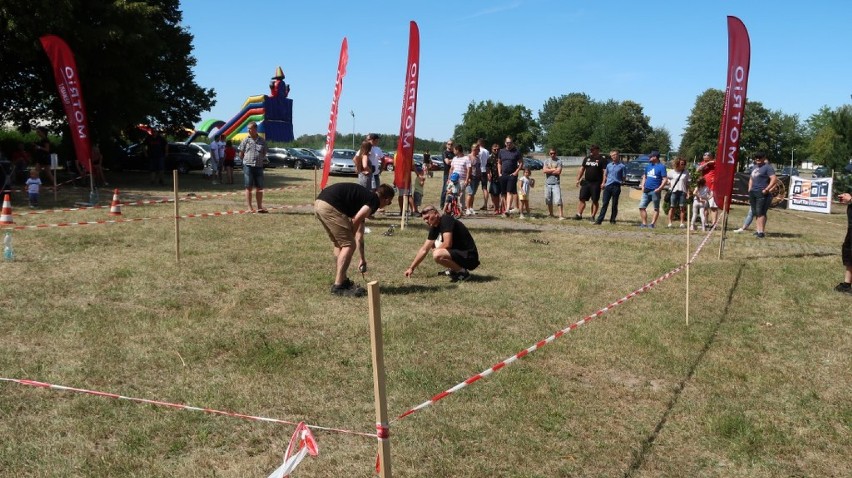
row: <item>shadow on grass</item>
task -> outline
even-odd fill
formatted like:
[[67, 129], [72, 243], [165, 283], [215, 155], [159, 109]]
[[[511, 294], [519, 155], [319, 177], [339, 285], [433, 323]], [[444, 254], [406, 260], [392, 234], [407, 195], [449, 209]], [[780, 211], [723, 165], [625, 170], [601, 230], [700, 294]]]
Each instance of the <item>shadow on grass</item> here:
[[667, 420], [677, 403], [685, 387], [694, 375], [696, 370], [715, 341], [721, 327], [726, 321], [733, 297], [741, 278], [745, 263], [741, 263], [737, 271], [736, 276], [729, 291], [724, 308], [721, 312], [719, 320], [706, 340], [702, 349], [691, 364], [685, 377], [675, 387], [673, 394], [660, 419], [650, 434], [643, 440], [639, 451], [633, 451], [634, 459], [630, 466], [623, 475], [626, 478], [632, 477], [642, 467], [656, 440], [665, 425]]
[[778, 233], [772, 232], [768, 232], [766, 235], [767, 238], [781, 238], [788, 239], [799, 238], [804, 237], [800, 234], [796, 234], [779, 232]]
[[[438, 292], [445, 289], [448, 286], [455, 286], [463, 283], [457, 282], [451, 282], [445, 277], [439, 276], [434, 278], [441, 282], [430, 285], [415, 284], [396, 286], [382, 286], [381, 289], [382, 294], [395, 295], [402, 295], [415, 293], [432, 292]], [[463, 282], [483, 283], [490, 282], [500, 279], [498, 277], [489, 275], [479, 275], [472, 273], [470, 277]]]

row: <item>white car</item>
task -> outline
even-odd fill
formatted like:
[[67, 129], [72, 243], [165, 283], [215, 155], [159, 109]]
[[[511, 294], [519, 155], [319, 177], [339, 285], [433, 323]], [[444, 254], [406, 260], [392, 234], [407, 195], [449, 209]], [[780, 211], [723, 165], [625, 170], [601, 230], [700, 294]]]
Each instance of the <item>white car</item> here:
[[332, 155], [332, 161], [329, 172], [331, 174], [358, 175], [355, 170], [354, 159], [356, 151], [349, 149], [334, 149]]
[[209, 161], [211, 157], [211, 149], [209, 144], [203, 143], [198, 143], [194, 142], [186, 144], [190, 147], [200, 151], [202, 155], [202, 160], [205, 167], [207, 166]]

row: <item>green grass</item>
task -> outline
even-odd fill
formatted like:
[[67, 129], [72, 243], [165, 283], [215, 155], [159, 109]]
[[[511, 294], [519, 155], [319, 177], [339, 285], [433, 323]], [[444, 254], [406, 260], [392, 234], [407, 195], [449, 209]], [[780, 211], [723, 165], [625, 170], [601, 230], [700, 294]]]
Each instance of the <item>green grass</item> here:
[[[766, 240], [730, 234], [722, 261], [718, 259], [718, 235], [709, 243], [691, 269], [690, 321], [684, 324], [685, 275], [681, 273], [505, 369], [392, 426], [391, 445], [395, 476], [675, 476], [846, 476], [852, 474], [852, 441], [850, 299], [831, 290], [842, 276], [839, 253], [846, 217], [771, 211]], [[269, 214], [182, 220], [180, 266], [175, 261], [172, 205], [124, 206], [123, 217], [166, 217], [135, 223], [15, 231], [16, 262], [0, 264], [0, 376], [29, 379], [372, 433], [374, 418], [367, 300], [332, 297], [328, 292], [333, 272], [330, 243], [308, 207], [276, 210]], [[438, 266], [425, 261], [410, 280], [402, 275], [426, 235], [419, 219], [390, 237], [379, 234], [400, 219], [378, 215], [367, 238], [368, 280], [380, 281], [390, 413], [394, 416], [531, 345], [681, 264], [686, 256], [683, 230], [638, 230], [636, 202], [623, 193], [619, 226], [592, 226], [589, 222], [476, 218], [465, 220], [478, 243], [483, 263], [470, 283], [452, 284], [437, 275]], [[265, 476], [278, 466], [293, 428], [1, 383], [0, 388], [0, 476], [219, 476]], [[321, 454], [300, 464], [295, 476], [371, 476], [376, 446], [372, 439], [317, 431]], [[181, 215], [244, 208], [239, 187], [214, 186], [194, 174], [181, 178], [183, 193], [238, 192], [231, 196], [180, 203]], [[268, 207], [312, 203], [313, 171], [268, 171], [268, 187], [304, 186], [266, 194]], [[166, 189], [149, 189], [145, 174], [126, 173], [119, 183], [124, 199], [170, 196]], [[105, 210], [15, 217], [19, 225], [107, 218]], [[70, 205], [86, 196], [83, 190], [64, 190], [57, 205]], [[575, 211], [577, 190], [565, 187], [566, 216]], [[438, 179], [426, 184], [427, 202], [437, 202]], [[543, 213], [542, 189], [533, 190], [533, 212]], [[735, 206], [730, 224], [738, 226], [745, 210]]]

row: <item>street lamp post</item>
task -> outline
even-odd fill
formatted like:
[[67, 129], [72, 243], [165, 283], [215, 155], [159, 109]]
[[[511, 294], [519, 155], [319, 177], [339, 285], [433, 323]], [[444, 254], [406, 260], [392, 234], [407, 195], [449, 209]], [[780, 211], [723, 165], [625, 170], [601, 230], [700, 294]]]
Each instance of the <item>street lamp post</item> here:
[[791, 151], [791, 162], [790, 173], [792, 177], [793, 170], [794, 156], [795, 148], [792, 148]]
[[355, 115], [354, 110], [350, 110], [350, 113], [352, 117], [353, 122], [352, 133], [352, 149], [355, 150]]

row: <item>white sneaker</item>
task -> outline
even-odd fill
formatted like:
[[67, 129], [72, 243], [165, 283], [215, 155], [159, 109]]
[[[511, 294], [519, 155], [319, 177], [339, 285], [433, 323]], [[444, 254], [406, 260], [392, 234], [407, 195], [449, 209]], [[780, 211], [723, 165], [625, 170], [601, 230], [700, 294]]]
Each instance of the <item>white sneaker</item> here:
[[519, 209], [515, 208], [511, 208], [508, 212], [510, 214], [515, 214], [519, 212]]
[[741, 233], [745, 231], [745, 229], [741, 228], [739, 228], [733, 231], [735, 233]]
[[526, 217], [522, 212], [519, 216], [520, 219], [525, 219]]
[[673, 227], [672, 223], [668, 223], [667, 228], [671, 228]]

